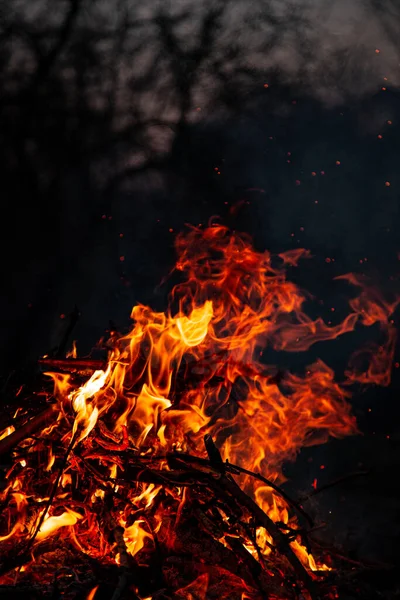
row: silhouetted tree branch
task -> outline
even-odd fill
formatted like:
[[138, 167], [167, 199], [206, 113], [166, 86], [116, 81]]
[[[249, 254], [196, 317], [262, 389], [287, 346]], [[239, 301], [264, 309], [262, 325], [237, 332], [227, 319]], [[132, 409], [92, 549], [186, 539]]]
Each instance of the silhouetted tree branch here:
[[[343, 96], [350, 87], [361, 88], [361, 80], [367, 78], [370, 67], [360, 50], [334, 46], [328, 58], [321, 58], [323, 44], [312, 17], [312, 6], [289, 1], [259, 0], [255, 3], [237, 1], [209, 0], [191, 5], [162, 2], [143, 8], [127, 0], [119, 0], [115, 6], [84, 0], [33, 0], [29, 3], [7, 0], [0, 7], [0, 162], [4, 189], [10, 190], [4, 198], [14, 224], [16, 245], [28, 247], [31, 278], [37, 300], [45, 312], [51, 313], [48, 289], [58, 289], [61, 271], [66, 278], [77, 271], [87, 248], [94, 245], [99, 233], [93, 222], [117, 210], [124, 189], [151, 183], [158, 173], [172, 198], [184, 178], [190, 178], [192, 188], [219, 188], [213, 176], [216, 161], [222, 156], [217, 143], [198, 148], [193, 142], [193, 132], [208, 119], [244, 119], [253, 114], [265, 114], [266, 107], [290, 110], [292, 98], [291, 78], [298, 81], [297, 90], [309, 90], [314, 82]], [[32, 314], [30, 329], [21, 329], [20, 338], [13, 334], [15, 353], [24, 353], [22, 340], [26, 335], [33, 340], [39, 319]], [[370, 0], [387, 26], [394, 24], [398, 10], [387, 0], [387, 14]], [[11, 271], [21, 267], [4, 239]], [[285, 60], [287, 65], [274, 58], [284, 51]], [[113, 236], [113, 221], [108, 222], [108, 231]], [[66, 192], [70, 181], [71, 189], [80, 189], [76, 193]], [[211, 176], [199, 175], [200, 167]]]
[[78, 16], [79, 8], [81, 4], [81, 0], [68, 0], [69, 7], [66, 13], [64, 21], [60, 29], [58, 37], [50, 50], [42, 58], [35, 73], [29, 88], [29, 95], [33, 94], [37, 88], [48, 76], [51, 70], [69, 39], [73, 30], [76, 20]]

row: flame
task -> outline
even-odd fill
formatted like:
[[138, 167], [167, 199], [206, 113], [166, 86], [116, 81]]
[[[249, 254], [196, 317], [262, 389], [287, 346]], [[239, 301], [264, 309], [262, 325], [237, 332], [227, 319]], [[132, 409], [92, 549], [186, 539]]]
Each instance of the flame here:
[[76, 340], [73, 340], [71, 350], [66, 353], [66, 358], [71, 358], [76, 359], [77, 357], [77, 347]]
[[183, 342], [188, 347], [198, 346], [203, 341], [207, 334], [209, 324], [213, 315], [212, 302], [207, 300], [202, 307], [198, 307], [193, 309], [190, 317], [183, 316], [181, 317], [177, 317], [175, 321], [177, 330], [179, 331], [179, 336], [176, 335], [176, 332], [172, 331], [171, 336]]
[[86, 598], [86, 600], [94, 600], [96, 593], [99, 587], [97, 584], [90, 592], [89, 592]]
[[[130, 526], [125, 528], [124, 535], [124, 539], [128, 552], [134, 557], [144, 546], [146, 538], [152, 539], [152, 536], [143, 529], [142, 524], [144, 521], [139, 519]], [[124, 522], [121, 520], [120, 524], [124, 527]]]
[[4, 430], [0, 432], [0, 440], [1, 440], [7, 437], [12, 434], [15, 430], [15, 427], [12, 425], [7, 427]]
[[96, 424], [99, 413], [98, 407], [88, 400], [98, 394], [105, 384], [110, 369], [106, 371], [100, 370], [94, 372], [91, 378], [76, 392], [72, 392], [69, 397], [73, 408], [76, 414], [74, 425], [72, 432], [74, 434], [78, 431], [78, 427], [82, 424], [83, 428], [76, 442], [81, 441], [87, 437]]
[[145, 508], [149, 508], [152, 504], [155, 498], [159, 492], [162, 488], [162, 486], [156, 486], [153, 484], [149, 484], [140, 495], [136, 496], [135, 500], [135, 504], [139, 504], [143, 499], [145, 502]]
[[[47, 515], [36, 537], [37, 543], [61, 531], [80, 551], [102, 560], [123, 561], [122, 545], [110, 542], [109, 528], [121, 527], [127, 552], [132, 556], [145, 552], [156, 531], [170, 548], [174, 543], [169, 502], [175, 503], [174, 524], [179, 523], [187, 498], [184, 485], [165, 490], [162, 485], [143, 482], [124, 488], [124, 470], [131, 468], [123, 453], [157, 460], [160, 476], [169, 469], [165, 456], [169, 451], [188, 452], [204, 458], [203, 438], [206, 433], [215, 439], [223, 457], [278, 484], [283, 483], [282, 464], [295, 458], [301, 448], [358, 432], [351, 408], [351, 383], [389, 385], [397, 332], [389, 320], [400, 300], [388, 301], [359, 276], [347, 275], [341, 278], [357, 289], [358, 295], [349, 301], [349, 313], [336, 325], [327, 325], [322, 318], [311, 319], [303, 310], [308, 296], [286, 277], [286, 268], [309, 256], [306, 250], [292, 250], [275, 257], [266, 252], [257, 252], [246, 235], [230, 232], [223, 226], [212, 226], [202, 230], [195, 227], [176, 237], [177, 271], [183, 281], [173, 288], [168, 309], [164, 314], [139, 304], [131, 310], [132, 326], [130, 333], [112, 338], [107, 366], [79, 385], [70, 375], [51, 373], [59, 411], [56, 422], [41, 432], [41, 440], [24, 454], [7, 473], [8, 486], [0, 495], [5, 508], [0, 522], [1, 544], [29, 539], [33, 524], [39, 523], [52, 489], [56, 487], [55, 499], [65, 508], [61, 515]], [[331, 367], [318, 359], [301, 373], [287, 372], [281, 374], [263, 358], [264, 351], [304, 352], [317, 342], [333, 340], [353, 330], [358, 325], [379, 327], [383, 336], [379, 347], [371, 344], [352, 355], [343, 381], [338, 381]], [[250, 477], [242, 477], [241, 485], [274, 522], [292, 532], [290, 546], [311, 574], [330, 569], [310, 554], [303, 544], [299, 525], [287, 502], [270, 487]], [[256, 540], [246, 539], [243, 545], [257, 561], [261, 556], [272, 562], [276, 544], [264, 527], [257, 527]], [[181, 587], [176, 597], [206, 599], [209, 582], [208, 575], [201, 574], [188, 586]], [[61, 463], [67, 449], [66, 464], [58, 481], [55, 465]], [[37, 461], [41, 460], [43, 482], [40, 486], [36, 483]], [[79, 490], [84, 516], [76, 511], [75, 490]], [[154, 511], [151, 529], [143, 514]], [[15, 430], [11, 425], [0, 434], [0, 440]], [[108, 501], [112, 509], [97, 508]], [[94, 479], [88, 484], [87, 468]], [[103, 516], [109, 512], [113, 526]], [[87, 596], [92, 600], [97, 588]], [[223, 535], [215, 536], [224, 543]]]
[[49, 451], [48, 462], [45, 468], [46, 471], [50, 471], [52, 468], [54, 464], [56, 457], [54, 453], [52, 452], [52, 448], [49, 448]]
[[295, 540], [291, 544], [296, 554], [304, 565], [309, 567], [313, 572], [320, 571], [331, 571], [331, 568], [325, 564], [317, 563], [313, 556], [307, 552], [306, 548], [297, 540]]
[[36, 536], [36, 541], [41, 541], [57, 532], [61, 528], [68, 526], [71, 526], [76, 524], [78, 520], [82, 519], [82, 515], [72, 510], [67, 508], [65, 512], [58, 516], [47, 516], [42, 524], [38, 533]]

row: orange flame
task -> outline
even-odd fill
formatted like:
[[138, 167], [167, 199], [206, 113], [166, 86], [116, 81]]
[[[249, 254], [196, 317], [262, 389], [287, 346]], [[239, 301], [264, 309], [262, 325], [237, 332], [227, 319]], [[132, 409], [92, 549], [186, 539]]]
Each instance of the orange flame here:
[[97, 584], [90, 592], [89, 592], [86, 598], [86, 600], [94, 600], [96, 593], [99, 587]]
[[[207, 433], [215, 439], [223, 458], [278, 482], [283, 482], [282, 463], [294, 459], [301, 448], [356, 433], [356, 422], [351, 412], [349, 384], [356, 382], [389, 385], [396, 333], [389, 320], [400, 300], [388, 302], [356, 275], [341, 277], [362, 291], [350, 301], [350, 312], [341, 323], [330, 327], [322, 318], [312, 319], [303, 311], [307, 295], [286, 278], [285, 268], [308, 256], [305, 250], [293, 250], [273, 257], [267, 252], [255, 252], [247, 235], [229, 232], [224, 226], [213, 226], [203, 230], [194, 228], [176, 238], [177, 269], [185, 279], [172, 290], [168, 313], [155, 312], [141, 304], [132, 309], [133, 328], [127, 335], [113, 338], [107, 368], [97, 371], [79, 387], [70, 376], [53, 373], [54, 393], [61, 407], [57, 423], [64, 446], [71, 439], [83, 449], [79, 456], [72, 452], [60, 481], [57, 498], [62, 499], [65, 513], [46, 517], [37, 536], [39, 542], [61, 530], [82, 551], [105, 560], [115, 551], [98, 524], [95, 508], [111, 488], [118, 492], [124, 464], [118, 452], [97, 458], [97, 448], [135, 448], [139, 455], [161, 457], [161, 469], [166, 468], [162, 458], [167, 450], [188, 451], [204, 457], [202, 438]], [[379, 325], [385, 338], [379, 347], [371, 345], [351, 357], [345, 381], [338, 382], [331, 368], [318, 359], [303, 374], [287, 373], [277, 378], [276, 369], [261, 358], [264, 349], [291, 352], [306, 351], [317, 342], [334, 339], [353, 330], [357, 323], [366, 326]], [[9, 487], [0, 494], [6, 505], [1, 543], [16, 538], [28, 538], [32, 523], [39, 523], [42, 499], [34, 484], [34, 472], [27, 452], [24, 468], [21, 461], [8, 472]], [[144, 528], [145, 520], [135, 516], [135, 511], [148, 509], [161, 499], [161, 485], [142, 484], [125, 492], [130, 508], [118, 512], [115, 521], [122, 529], [127, 552], [133, 557], [141, 552], [152, 535]], [[87, 493], [85, 516], [67, 507], [74, 483], [71, 475], [83, 457], [91, 456], [107, 473], [108, 479], [102, 487], [96, 480]], [[265, 484], [246, 477], [242, 485], [272, 520], [286, 525], [296, 533], [296, 522], [286, 502]], [[250, 539], [244, 545], [258, 561], [258, 551], [270, 558], [274, 542], [264, 528], [258, 527], [256, 534], [258, 550]], [[292, 549], [310, 572], [329, 569], [307, 552], [299, 536], [291, 542]], [[191, 585], [179, 590], [177, 598], [207, 598], [208, 576], [202, 574]], [[44, 470], [51, 485], [55, 482], [56, 451], [49, 443]], [[177, 502], [178, 516], [185, 501], [184, 488], [176, 487], [170, 494]], [[42, 444], [53, 435], [54, 427], [49, 427], [42, 434]], [[0, 439], [14, 431], [12, 425], [0, 434]], [[162, 527], [162, 501], [157, 526]], [[87, 596], [92, 600], [96, 589]]]
[[66, 353], [66, 358], [72, 358], [76, 359], [77, 357], [77, 349], [76, 340], [73, 340], [72, 346], [70, 350]]

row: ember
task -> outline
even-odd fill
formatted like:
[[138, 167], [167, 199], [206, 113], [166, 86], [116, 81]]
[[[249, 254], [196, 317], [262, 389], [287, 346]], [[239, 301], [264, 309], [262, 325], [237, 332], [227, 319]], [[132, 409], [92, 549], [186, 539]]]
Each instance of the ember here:
[[[389, 303], [354, 274], [343, 277], [361, 292], [350, 301], [350, 312], [341, 323], [330, 327], [320, 318], [313, 320], [302, 311], [306, 296], [286, 278], [285, 268], [308, 256], [306, 250], [290, 251], [277, 257], [255, 251], [249, 239], [218, 225], [201, 230], [194, 228], [176, 237], [177, 269], [184, 279], [172, 289], [169, 311], [159, 314], [140, 304], [132, 308], [133, 329], [126, 335], [113, 338], [107, 362], [76, 358], [76, 345], [68, 358], [42, 358], [55, 385], [51, 393], [45, 384], [33, 407], [27, 394], [18, 394], [18, 411], [0, 434], [0, 454], [11, 458], [1, 496], [0, 541], [1, 552], [0, 583], [4, 586], [27, 584], [43, 597], [100, 599], [102, 586], [113, 586], [112, 598], [249, 599], [336, 598], [335, 569], [332, 559], [313, 546], [313, 523], [300, 505], [281, 490], [283, 461], [294, 460], [300, 448], [358, 432], [349, 401], [351, 383], [389, 385], [396, 331], [389, 320], [399, 301]], [[315, 342], [334, 339], [358, 325], [380, 325], [386, 341], [378, 347], [370, 346], [351, 356], [345, 380], [339, 383], [330, 368], [320, 360], [310, 365], [304, 374], [283, 373], [259, 359], [265, 347], [287, 352], [307, 351]]]

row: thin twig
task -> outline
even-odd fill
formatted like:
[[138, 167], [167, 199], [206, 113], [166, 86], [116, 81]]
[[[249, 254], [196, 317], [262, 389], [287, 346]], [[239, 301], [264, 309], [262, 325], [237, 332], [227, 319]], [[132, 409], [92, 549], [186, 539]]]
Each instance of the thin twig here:
[[65, 454], [61, 465], [48, 500], [39, 520], [36, 526], [35, 530], [28, 543], [27, 548], [27, 552], [31, 548], [41, 528], [54, 499], [56, 493], [70, 454], [74, 446], [77, 436], [77, 432], [75, 432], [71, 439], [70, 443]]
[[307, 494], [300, 497], [299, 500], [301, 502], [307, 501], [312, 497], [330, 488], [340, 484], [348, 480], [356, 478], [362, 476], [370, 475], [370, 471], [358, 471], [356, 472], [349, 473], [312, 491]]
[[[233, 475], [242, 473], [247, 475], [262, 482], [276, 492], [290, 504], [298, 513], [300, 515], [306, 519], [310, 526], [314, 524], [313, 519], [306, 513], [302, 507], [285, 492], [273, 482], [262, 475], [251, 471], [227, 461], [223, 463], [225, 471]], [[170, 455], [170, 457], [185, 462], [189, 462], [210, 467], [211, 465], [209, 460], [193, 456], [189, 454], [181, 453], [174, 453]]]

